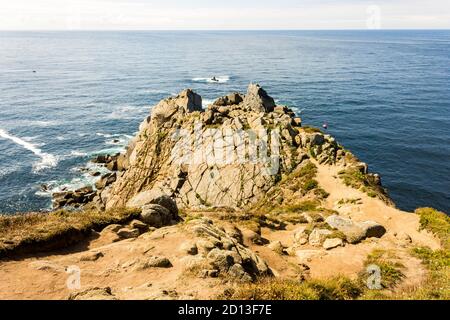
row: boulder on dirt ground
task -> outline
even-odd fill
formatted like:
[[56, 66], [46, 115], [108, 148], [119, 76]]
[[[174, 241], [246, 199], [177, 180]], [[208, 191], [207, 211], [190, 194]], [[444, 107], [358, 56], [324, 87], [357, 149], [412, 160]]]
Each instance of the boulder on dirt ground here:
[[250, 282], [253, 280], [251, 276], [247, 273], [241, 264], [233, 264], [228, 271], [228, 275], [234, 279], [235, 280], [241, 281], [244, 282]]
[[253, 231], [248, 229], [244, 229], [243, 232], [243, 242], [246, 243], [250, 244], [251, 243], [258, 245], [262, 245], [264, 244], [264, 240], [262, 239], [261, 235]]
[[129, 239], [136, 238], [140, 235], [140, 231], [138, 229], [122, 228], [117, 233], [118, 236], [123, 239]]
[[307, 243], [308, 241], [308, 237], [309, 237], [306, 231], [306, 226], [301, 226], [294, 230], [293, 235], [295, 244], [296, 243], [302, 245]]
[[148, 259], [144, 260], [140, 260], [135, 263], [134, 264], [134, 271], [140, 271], [145, 270], [151, 268], [171, 268], [172, 264], [168, 258], [164, 257], [153, 256]]
[[212, 241], [204, 239], [203, 239], [196, 241], [196, 246], [198, 249], [198, 253], [204, 256], [205, 256], [212, 250], [216, 247]]
[[123, 226], [119, 224], [113, 224], [106, 226], [101, 232], [101, 233], [112, 232], [117, 233], [122, 227], [123, 229]]
[[225, 272], [227, 272], [230, 267], [235, 263], [235, 253], [232, 251], [221, 250], [216, 248], [212, 250], [211, 250], [207, 257], [207, 258], [211, 265], [220, 271]]
[[165, 257], [151, 257], [147, 262], [147, 267], [156, 268], [168, 268], [172, 267], [172, 265], [169, 259]]
[[97, 251], [91, 251], [93, 252], [88, 252], [80, 257], [80, 261], [87, 262], [87, 261], [91, 261], [91, 262], [95, 261], [104, 256], [105, 255], [101, 252]]
[[151, 190], [144, 191], [139, 193], [128, 202], [127, 207], [142, 207], [151, 204], [156, 204], [161, 206], [169, 210], [173, 217], [173, 219], [178, 219], [178, 207], [175, 201], [169, 196], [165, 194], [161, 191], [157, 189], [149, 189]]
[[199, 276], [201, 278], [205, 278], [209, 277], [212, 278], [216, 278], [218, 277], [220, 273], [219, 270], [214, 269], [208, 270], [209, 269], [205, 269], [200, 271]]
[[363, 240], [367, 238], [373, 237], [380, 238], [386, 233], [386, 229], [378, 223], [373, 221], [355, 222], [347, 218], [344, 218], [336, 215], [332, 215], [326, 219], [326, 222], [329, 226], [342, 232], [346, 237], [347, 242], [354, 244], [358, 243]]
[[315, 246], [321, 246], [327, 238], [329, 236], [333, 233], [332, 231], [325, 229], [314, 229], [309, 236], [309, 244]]
[[158, 228], [165, 226], [172, 225], [174, 221], [172, 213], [166, 208], [158, 204], [149, 204], [142, 207], [142, 211], [140, 215], [140, 219], [145, 223], [150, 226]]
[[277, 253], [281, 255], [282, 254], [284, 254], [284, 247], [280, 241], [272, 241], [268, 246], [268, 248]]
[[386, 229], [380, 224], [374, 221], [365, 221], [357, 224], [364, 230], [365, 236], [367, 238], [375, 237], [376, 238], [380, 238], [386, 233]]
[[142, 232], [142, 231], [146, 231], [148, 229], [148, 225], [143, 222], [139, 220], [132, 220], [130, 224], [130, 228], [135, 229], [137, 229]]
[[343, 246], [343, 240], [339, 238], [334, 238], [330, 239], [326, 239], [323, 244], [323, 248], [327, 250], [330, 250], [338, 247]]
[[191, 241], [186, 241], [180, 245], [180, 252], [190, 255], [196, 255], [198, 252], [197, 244]]

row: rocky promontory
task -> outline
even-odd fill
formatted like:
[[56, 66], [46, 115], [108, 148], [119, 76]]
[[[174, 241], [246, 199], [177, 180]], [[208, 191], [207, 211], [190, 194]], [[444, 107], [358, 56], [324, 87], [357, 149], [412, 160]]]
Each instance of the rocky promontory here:
[[281, 203], [301, 199], [301, 190], [290, 190], [280, 187], [283, 177], [289, 175], [312, 160], [325, 165], [341, 164], [345, 167], [353, 167], [363, 175], [379, 193], [384, 193], [375, 178], [367, 173], [367, 165], [358, 161], [351, 153], [347, 152], [329, 135], [308, 127], [303, 128], [301, 118], [297, 117], [291, 109], [285, 106], [277, 106], [272, 98], [259, 85], [250, 85], [246, 94], [234, 93], [219, 98], [203, 111], [201, 97], [191, 90], [185, 90], [176, 96], [163, 100], [153, 108], [151, 114], [141, 125], [137, 136], [132, 140], [124, 154], [98, 157], [94, 161], [104, 163], [113, 172], [102, 177], [96, 185], [98, 191], [94, 199], [87, 191], [88, 201], [93, 200], [98, 207], [107, 209], [119, 206], [140, 207], [157, 195], [166, 195], [174, 199], [180, 208], [228, 207], [238, 209], [248, 208], [268, 195], [277, 194]]
[[[95, 184], [81, 189], [54, 194], [55, 211], [48, 214], [30, 214], [13, 217], [0, 217], [0, 253], [4, 260], [0, 264], [0, 297], [35, 298], [44, 291], [47, 298], [94, 299], [200, 299], [204, 298], [247, 299], [348, 299], [370, 297], [376, 293], [384, 297], [399, 297], [421, 286], [437, 291], [424, 261], [425, 252], [448, 253], [447, 238], [437, 231], [449, 225], [448, 218], [431, 209], [420, 209], [414, 215], [397, 209], [382, 186], [380, 176], [369, 172], [368, 165], [360, 161], [330, 135], [304, 124], [290, 107], [275, 104], [274, 99], [257, 84], [251, 84], [245, 94], [236, 92], [218, 98], [204, 109], [200, 95], [189, 89], [159, 102], [139, 127], [139, 131], [122, 154], [97, 156], [93, 161], [109, 169]], [[68, 285], [67, 274], [68, 269], [81, 271], [81, 278]], [[382, 276], [376, 284], [366, 282], [373, 270]], [[18, 273], [36, 281], [19, 281]], [[434, 221], [440, 221], [441, 227], [435, 228]], [[445, 290], [438, 293], [445, 298]], [[16, 292], [9, 296], [2, 292]]]

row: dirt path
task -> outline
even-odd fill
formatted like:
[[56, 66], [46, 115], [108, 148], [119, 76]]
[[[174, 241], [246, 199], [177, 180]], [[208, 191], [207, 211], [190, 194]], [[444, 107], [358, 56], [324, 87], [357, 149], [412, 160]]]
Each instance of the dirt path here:
[[[107, 234], [102, 234], [88, 244], [88, 250], [81, 252], [58, 252], [45, 256], [21, 259], [16, 261], [0, 261], [0, 299], [66, 299], [72, 291], [66, 286], [70, 275], [65, 271], [72, 265], [81, 269], [81, 288], [94, 287], [111, 287], [116, 299], [210, 299], [222, 292], [225, 287], [221, 279], [207, 278], [199, 278], [198, 275], [186, 273], [186, 267], [189, 263], [179, 249], [182, 243], [190, 239], [181, 225], [159, 229], [152, 233], [146, 233], [135, 239], [113, 242]], [[410, 249], [415, 246], [426, 246], [436, 249], [440, 247], [439, 243], [431, 234], [418, 230], [419, 224], [418, 216], [389, 206], [380, 200], [368, 196], [364, 193], [344, 185], [337, 175], [341, 168], [334, 166], [324, 166], [316, 164], [318, 168], [317, 180], [322, 188], [330, 194], [326, 201], [326, 206], [355, 221], [373, 220], [386, 227], [387, 233], [380, 239], [371, 238], [355, 245], [349, 244], [329, 251], [306, 244], [299, 249], [308, 250], [320, 253], [307, 260], [311, 278], [327, 278], [342, 275], [354, 277], [362, 270], [365, 259], [375, 249], [391, 250], [405, 266], [405, 277], [404, 286], [418, 286], [427, 273], [419, 260], [410, 256]], [[301, 262], [298, 255], [279, 255], [266, 246], [250, 245], [250, 248], [266, 261], [277, 277], [294, 279], [299, 277], [298, 267]], [[166, 256], [172, 263], [172, 267], [167, 269], [135, 270], [136, 260], [151, 256]], [[262, 236], [270, 241], [281, 241], [286, 247], [292, 246], [294, 230], [299, 226], [290, 225], [287, 230], [273, 230], [263, 227]], [[92, 261], [85, 261], [85, 256], [101, 251], [101, 257]], [[412, 240], [406, 242], [398, 238], [398, 234], [407, 234]], [[343, 199], [355, 199], [353, 203], [342, 204], [337, 203]]]
[[[412, 286], [419, 285], [426, 275], [426, 271], [419, 260], [409, 254], [411, 248], [415, 246], [427, 246], [433, 249], [441, 248], [439, 242], [432, 234], [425, 231], [419, 231], [419, 218], [415, 214], [402, 211], [388, 205], [381, 200], [373, 198], [360, 191], [344, 185], [337, 174], [342, 168], [335, 166], [325, 166], [315, 163], [319, 170], [316, 178], [322, 188], [330, 194], [326, 201], [326, 207], [338, 211], [340, 215], [345, 216], [355, 221], [364, 221], [371, 220], [379, 223], [386, 227], [387, 233], [380, 239], [369, 239], [356, 245], [348, 244], [344, 247], [334, 249], [311, 259], [308, 263], [311, 269], [311, 276], [315, 278], [328, 278], [340, 275], [355, 277], [357, 273], [363, 269], [364, 260], [375, 248], [389, 251], [395, 254], [405, 266], [404, 272], [406, 276], [404, 285]], [[406, 233], [412, 241], [406, 241], [399, 239], [398, 235], [404, 236]], [[348, 200], [355, 200], [354, 203], [338, 204], [341, 199]]]
[[[219, 280], [210, 278], [199, 281], [195, 275], [191, 277], [184, 272], [187, 264], [186, 256], [179, 252], [179, 247], [184, 241], [189, 240], [189, 235], [179, 232], [179, 226], [174, 226], [161, 229], [151, 234], [144, 234], [136, 239], [132, 239], [106, 244], [108, 236], [104, 235], [89, 244], [89, 251], [77, 253], [60, 254], [56, 253], [42, 258], [31, 258], [15, 261], [0, 262], [0, 299], [66, 299], [77, 289], [71, 289], [66, 285], [72, 275], [65, 270], [71, 267], [79, 268], [81, 289], [92, 287], [111, 287], [116, 299], [170, 299], [174, 298], [189, 299], [205, 299], [219, 293], [221, 289]], [[148, 258], [152, 256], [166, 257], [173, 263], [171, 268], [154, 268], [143, 270], [134, 269], [138, 260]], [[83, 257], [94, 252], [99, 252], [103, 255], [95, 261], [84, 261]]]
[[[440, 243], [433, 235], [425, 231], [419, 231], [419, 218], [417, 215], [397, 209], [388, 205], [378, 198], [369, 197], [367, 194], [343, 184], [342, 180], [338, 177], [338, 173], [342, 168], [335, 166], [324, 166], [316, 164], [318, 168], [317, 180], [322, 188], [330, 194], [327, 200], [327, 206], [331, 209], [337, 210], [341, 214], [346, 215], [356, 221], [373, 220], [385, 226], [390, 235], [397, 233], [405, 233], [409, 235], [415, 244], [422, 246], [427, 246], [433, 249], [440, 249]], [[357, 200], [355, 204], [350, 203], [341, 205], [337, 203], [341, 200]]]

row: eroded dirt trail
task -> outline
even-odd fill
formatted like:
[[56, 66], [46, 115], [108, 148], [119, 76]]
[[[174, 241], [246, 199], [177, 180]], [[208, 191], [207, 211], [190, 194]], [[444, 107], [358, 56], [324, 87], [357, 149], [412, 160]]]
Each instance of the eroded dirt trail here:
[[[385, 226], [389, 233], [393, 234], [402, 232], [408, 234], [416, 245], [427, 246], [433, 249], [440, 249], [440, 243], [433, 235], [425, 231], [419, 231], [419, 217], [411, 213], [403, 211], [388, 205], [380, 199], [370, 197], [365, 193], [350, 187], [346, 186], [338, 176], [338, 172], [343, 169], [338, 166], [324, 166], [316, 163], [318, 168], [317, 179], [321, 187], [330, 194], [326, 201], [329, 208], [339, 211], [340, 214], [346, 215], [357, 221], [369, 220], [373, 220]], [[356, 203], [339, 204], [339, 200], [355, 200]]]
[[[107, 232], [102, 232], [89, 242], [86, 249], [78, 252], [74, 248], [67, 251], [16, 260], [0, 262], [0, 299], [67, 299], [72, 291], [66, 286], [70, 275], [66, 271], [69, 266], [80, 267], [82, 289], [89, 287], [110, 287], [116, 299], [212, 299], [222, 292], [228, 283], [222, 278], [198, 278], [198, 269], [191, 272], [186, 271], [191, 258], [179, 251], [183, 243], [192, 239], [192, 235], [186, 232], [186, 224], [181, 224], [160, 229], [150, 233], [145, 233], [137, 238], [114, 242]], [[405, 267], [403, 271], [406, 277], [401, 287], [408, 286], [418, 286], [426, 275], [426, 271], [418, 259], [411, 257], [410, 251], [413, 246], [426, 246], [436, 249], [440, 247], [439, 243], [431, 234], [419, 230], [419, 216], [389, 206], [379, 199], [372, 198], [362, 192], [344, 185], [337, 174], [341, 168], [316, 164], [318, 170], [316, 178], [322, 188], [330, 194], [325, 203], [326, 207], [338, 211], [340, 215], [359, 221], [373, 220], [386, 227], [387, 233], [381, 238], [369, 238], [357, 244], [350, 244], [329, 250], [307, 244], [295, 249], [302, 252], [309, 251], [314, 253], [311, 257], [305, 260], [295, 253], [290, 255], [276, 253], [266, 245], [247, 243], [250, 249], [266, 261], [277, 277], [298, 280], [300, 272], [298, 266], [305, 263], [310, 267], [309, 276], [313, 278], [328, 278], [343, 275], [355, 278], [363, 268], [365, 259], [375, 249], [391, 250]], [[284, 230], [263, 228], [261, 236], [269, 242], [279, 241], [286, 247], [293, 247], [293, 234], [298, 225], [291, 224]], [[152, 268], [141, 270], [135, 268], [138, 260], [151, 256], [166, 257], [173, 263], [170, 268]], [[406, 242], [398, 238], [398, 234], [406, 234], [412, 239]], [[341, 199], [352, 199], [356, 201], [339, 205]], [[214, 216], [214, 212], [202, 212], [204, 217]], [[102, 253], [100, 257], [93, 259], [88, 258], [98, 252]], [[244, 230], [246, 226], [236, 225]]]

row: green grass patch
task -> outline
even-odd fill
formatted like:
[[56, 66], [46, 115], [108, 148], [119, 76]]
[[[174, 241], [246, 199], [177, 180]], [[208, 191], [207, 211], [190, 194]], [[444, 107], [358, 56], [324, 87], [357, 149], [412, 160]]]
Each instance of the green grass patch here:
[[201, 213], [193, 212], [188, 214], [187, 214], [183, 217], [184, 219], [184, 223], [189, 223], [191, 221], [201, 219], [205, 216]]
[[[381, 272], [381, 286], [385, 289], [393, 289], [397, 285], [403, 280], [405, 276], [402, 270], [405, 268], [404, 265], [396, 261], [395, 255], [388, 251], [380, 249], [374, 249], [372, 253], [368, 255], [364, 265], [366, 269], [370, 265], [375, 265], [379, 267]], [[365, 270], [360, 274], [360, 279], [364, 282], [367, 278], [369, 276]]]
[[322, 130], [316, 127], [306, 126], [304, 126], [301, 128], [304, 132], [309, 133], [321, 133], [323, 134]]
[[384, 188], [377, 184], [374, 178], [370, 175], [362, 173], [357, 167], [351, 167], [344, 170], [339, 171], [338, 175], [342, 180], [345, 185], [353, 188], [358, 189], [365, 193], [370, 197], [375, 198], [377, 197], [387, 203], [392, 203], [386, 192]]
[[284, 223], [299, 224], [304, 224], [308, 222], [306, 218], [303, 216], [297, 213], [280, 213], [273, 216], [274, 218], [275, 219], [280, 222], [280, 224]]
[[353, 199], [340, 199], [338, 203], [339, 205], [348, 204], [360, 204], [361, 202], [361, 198], [357, 198]]
[[306, 200], [293, 205], [287, 206], [282, 207], [281, 210], [288, 212], [293, 212], [300, 213], [310, 211], [315, 211], [319, 205], [318, 201], [314, 201]]
[[376, 198], [377, 197], [377, 193], [376, 193], [372, 191], [367, 191], [367, 195], [372, 198]]
[[435, 234], [441, 241], [442, 246], [446, 249], [450, 251], [450, 217], [444, 213], [436, 210], [432, 208], [420, 208], [415, 211], [416, 214], [420, 216], [420, 228], [427, 230]]
[[361, 286], [355, 281], [342, 277], [338, 277], [328, 280], [310, 280], [302, 282], [289, 280], [271, 279], [264, 279], [256, 283], [252, 284], [243, 285], [234, 290], [226, 296], [218, 296], [222, 299], [237, 300], [347, 300], [356, 299], [362, 292]]
[[312, 179], [307, 179], [309, 180], [305, 181], [302, 187], [304, 191], [305, 190], [307, 192], [317, 188], [318, 186], [318, 182], [316, 180]]
[[78, 211], [74, 211], [60, 210], [48, 213], [34, 213], [11, 215], [0, 215], [0, 255], [18, 252], [32, 252], [44, 251], [54, 249], [57, 244], [68, 245], [83, 239], [93, 229], [98, 231], [107, 225], [119, 223], [124, 223], [139, 216], [140, 210], [134, 209], [129, 209], [120, 208], [112, 210], [104, 211], [100, 211], [93, 209], [86, 209]]
[[315, 196], [316, 194], [319, 198], [324, 199], [328, 198], [330, 194], [320, 187], [319, 187], [314, 190]]
[[[420, 259], [429, 272], [427, 278], [421, 286], [409, 293], [406, 298], [413, 299], [431, 299], [450, 300], [450, 241], [449, 237], [450, 229], [450, 218], [444, 213], [431, 208], [419, 208], [414, 212], [420, 216], [420, 228], [433, 233], [440, 239], [442, 249], [434, 250], [424, 247], [419, 247], [412, 249], [412, 255]], [[400, 298], [404, 298], [402, 295]]]

